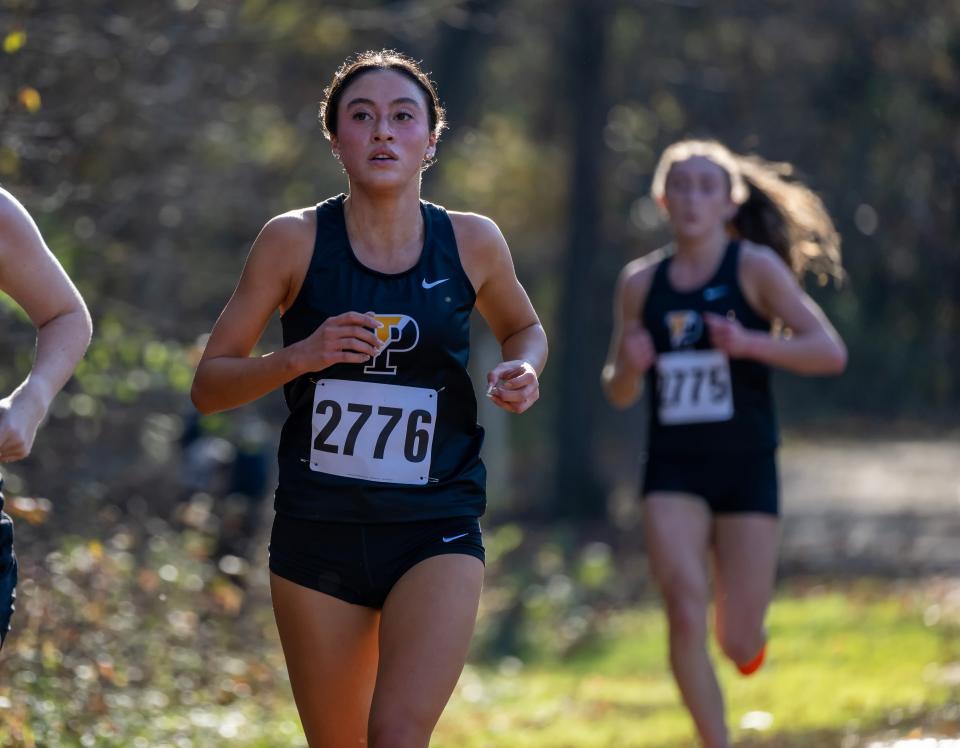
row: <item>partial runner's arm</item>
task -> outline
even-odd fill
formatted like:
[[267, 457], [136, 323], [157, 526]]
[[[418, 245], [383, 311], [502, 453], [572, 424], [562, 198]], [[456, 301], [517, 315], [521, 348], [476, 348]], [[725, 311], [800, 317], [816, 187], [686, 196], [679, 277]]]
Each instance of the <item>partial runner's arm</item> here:
[[493, 403], [509, 412], [523, 413], [539, 398], [539, 379], [548, 358], [547, 337], [529, 297], [518, 279], [507, 243], [496, 223], [483, 216], [467, 213], [450, 213], [465, 270], [476, 291], [476, 307], [501, 345], [502, 361], [487, 374], [489, 396]]
[[753, 245], [744, 252], [742, 272], [744, 290], [754, 297], [759, 312], [771, 320], [780, 320], [790, 332], [789, 337], [777, 337], [758, 331], [746, 330], [735, 320], [712, 314], [704, 315], [713, 345], [733, 358], [749, 358], [802, 375], [828, 375], [841, 373], [846, 366], [847, 352], [843, 341], [819, 306], [805, 293], [783, 261], [769, 248]]
[[54, 397], [70, 377], [90, 342], [92, 331], [90, 316], [80, 295], [56, 258], [46, 245], [35, 223], [20, 203], [9, 193], [0, 188], [0, 288], [22, 307], [38, 331], [34, 363], [28, 376], [12, 393], [0, 400], [0, 461], [7, 462], [22, 459], [30, 453], [39, 425], [45, 416]]
[[197, 369], [191, 391], [192, 403], [204, 414], [237, 407], [257, 399], [304, 373], [322, 370], [336, 363], [363, 363], [377, 353], [379, 343], [372, 329], [382, 324], [359, 312], [350, 312], [327, 319], [310, 337], [278, 351], [258, 357], [249, 356], [274, 312], [285, 310], [295, 299], [310, 260], [315, 228], [312, 210], [292, 212], [276, 217], [266, 224], [254, 243], [235, 291], [215, 324]]
[[609, 402], [617, 408], [626, 408], [633, 404], [643, 392], [643, 376], [655, 361], [655, 349], [649, 332], [643, 327], [641, 313], [652, 279], [655, 266], [660, 257], [660, 253], [635, 260], [625, 266], [621, 273], [616, 286], [613, 311], [613, 328], [607, 360], [602, 372], [603, 388]]

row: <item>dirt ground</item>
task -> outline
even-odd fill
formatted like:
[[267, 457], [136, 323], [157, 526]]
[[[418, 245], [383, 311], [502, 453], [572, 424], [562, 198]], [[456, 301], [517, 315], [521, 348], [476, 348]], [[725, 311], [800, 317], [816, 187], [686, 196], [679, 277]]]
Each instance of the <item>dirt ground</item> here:
[[804, 572], [854, 574], [873, 573], [899, 575], [960, 574], [960, 439], [858, 441], [826, 438], [820, 440], [786, 439], [780, 457], [784, 524], [780, 566], [785, 573]]

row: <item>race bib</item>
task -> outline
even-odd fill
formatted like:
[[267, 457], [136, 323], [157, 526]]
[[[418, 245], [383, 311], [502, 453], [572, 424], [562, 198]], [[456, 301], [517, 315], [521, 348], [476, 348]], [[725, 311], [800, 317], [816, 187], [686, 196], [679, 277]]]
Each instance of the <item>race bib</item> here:
[[309, 465], [312, 470], [328, 474], [391, 483], [424, 485], [428, 482], [437, 409], [437, 393], [433, 389], [366, 382], [326, 379], [316, 383], [312, 421], [312, 433]]
[[715, 350], [668, 352], [657, 357], [657, 366], [659, 386], [659, 418], [661, 423], [669, 425], [726, 421], [733, 417], [734, 411], [729, 360], [723, 352]]

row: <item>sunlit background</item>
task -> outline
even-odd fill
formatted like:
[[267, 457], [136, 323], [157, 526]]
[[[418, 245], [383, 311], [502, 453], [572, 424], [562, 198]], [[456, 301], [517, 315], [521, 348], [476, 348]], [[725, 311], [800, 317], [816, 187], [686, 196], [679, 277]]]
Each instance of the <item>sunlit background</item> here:
[[[655, 161], [665, 146], [687, 135], [718, 137], [734, 149], [796, 164], [797, 175], [821, 195], [843, 236], [846, 283], [805, 282], [847, 341], [851, 363], [842, 378], [815, 380], [778, 375], [785, 517], [780, 582], [772, 610], [770, 666], [747, 682], [720, 664], [734, 733], [741, 746], [950, 746], [960, 731], [960, 5], [950, 0], [708, 2], [697, 0], [397, 0], [321, 3], [302, 0], [171, 0], [143, 3], [0, 0], [0, 182], [23, 201], [91, 306], [97, 332], [89, 353], [54, 406], [31, 459], [4, 467], [7, 508], [15, 517], [22, 583], [10, 638], [0, 658], [0, 744], [12, 746], [303, 746], [270, 610], [265, 561], [276, 443], [285, 411], [278, 393], [233, 413], [198, 419], [187, 395], [203, 339], [232, 290], [253, 237], [272, 215], [343, 192], [347, 183], [317, 125], [317, 103], [334, 69], [353, 51], [390, 46], [421, 60], [436, 82], [452, 123], [422, 184], [425, 200], [489, 215], [500, 225], [552, 342], [541, 403], [518, 419], [480, 402], [490, 476], [488, 578], [472, 658], [434, 740], [436, 746], [669, 747], [692, 744], [692, 733], [666, 666], [663, 624], [643, 559], [636, 499], [645, 408], [616, 413], [603, 401], [598, 378], [610, 332], [611, 290], [622, 264], [665, 243], [668, 235], [648, 191]], [[1, 393], [10, 391], [29, 369], [35, 333], [11, 301], [0, 296]], [[478, 322], [472, 363], [478, 377], [497, 360], [496, 342]], [[259, 345], [264, 353], [281, 344], [275, 323]]]

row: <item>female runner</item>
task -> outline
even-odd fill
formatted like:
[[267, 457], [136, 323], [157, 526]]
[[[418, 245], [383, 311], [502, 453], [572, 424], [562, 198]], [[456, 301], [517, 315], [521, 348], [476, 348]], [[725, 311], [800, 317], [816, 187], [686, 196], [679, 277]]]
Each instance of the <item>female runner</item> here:
[[[290, 413], [279, 440], [279, 475], [269, 559], [274, 611], [301, 721], [310, 746], [424, 747], [458, 679], [474, 627], [482, 583], [484, 551], [478, 519], [485, 507], [485, 473], [479, 455], [483, 433], [477, 424], [474, 390], [467, 374], [470, 314], [475, 305], [501, 344], [504, 361], [488, 373], [488, 392], [493, 403], [513, 413], [525, 412], [539, 396], [538, 377], [548, 356], [544, 330], [515, 272], [506, 241], [492, 220], [475, 214], [451, 212], [420, 199], [421, 173], [434, 157], [445, 119], [434, 86], [413, 60], [388, 50], [364, 53], [342, 64], [325, 93], [320, 119], [348, 179], [348, 193], [272, 218], [257, 237], [235, 292], [214, 327], [194, 380], [192, 398], [203, 413], [237, 407], [282, 386]], [[264, 357], [249, 356], [271, 314], [280, 309], [285, 347]]]
[[653, 575], [663, 598], [668, 618], [670, 665], [704, 747], [725, 748], [729, 745], [722, 695], [705, 646], [712, 562], [716, 636], [722, 650], [745, 675], [756, 671], [763, 662], [766, 646], [764, 618], [773, 590], [778, 540], [778, 481], [775, 455], [778, 433], [769, 380], [771, 366], [806, 375], [839, 374], [847, 363], [845, 345], [815, 302], [802, 289], [797, 279], [807, 270], [841, 276], [838, 236], [821, 202], [806, 186], [786, 179], [789, 167], [736, 155], [718, 142], [690, 140], [672, 144], [662, 156], [654, 176], [652, 194], [668, 216], [674, 240], [671, 246], [630, 263], [623, 269], [617, 284], [612, 341], [602, 379], [609, 402], [622, 409], [637, 401], [645, 380], [653, 393], [643, 491], [645, 540]]

